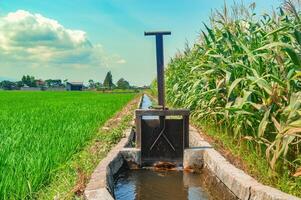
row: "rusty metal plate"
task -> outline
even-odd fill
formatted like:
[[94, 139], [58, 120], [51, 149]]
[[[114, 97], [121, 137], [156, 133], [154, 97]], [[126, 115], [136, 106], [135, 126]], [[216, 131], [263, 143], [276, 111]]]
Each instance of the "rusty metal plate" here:
[[141, 121], [141, 159], [142, 165], [150, 165], [156, 162], [160, 161], [165, 162], [182, 163], [183, 159], [184, 144], [183, 133], [183, 119], [165, 119], [165, 129], [164, 133], [165, 137], [161, 137], [156, 141], [161, 131], [160, 124], [159, 120], [155, 119], [149, 120], [151, 119], [146, 119]]

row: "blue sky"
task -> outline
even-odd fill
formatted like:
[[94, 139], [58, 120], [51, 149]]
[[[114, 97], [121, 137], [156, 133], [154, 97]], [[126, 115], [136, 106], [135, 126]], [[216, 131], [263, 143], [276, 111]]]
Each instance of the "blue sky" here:
[[[0, 0], [0, 79], [7, 78], [14, 80], [20, 79], [23, 74], [30, 74], [42, 79], [51, 78], [59, 78], [87, 82], [90, 78], [99, 81], [103, 81], [106, 71], [112, 70], [114, 81], [122, 77], [137, 85], [149, 84], [156, 74], [154, 38], [144, 37], [143, 32], [153, 30], [170, 30], [173, 34], [164, 38], [166, 63], [178, 50], [183, 50], [186, 40], [192, 45], [197, 38], [199, 30], [203, 27], [201, 22], [207, 22], [212, 9], [222, 8], [224, 0], [131, 0], [42, 0]], [[246, 0], [246, 5], [256, 1], [258, 15], [280, 5], [280, 0]], [[231, 5], [232, 0], [226, 3]]]

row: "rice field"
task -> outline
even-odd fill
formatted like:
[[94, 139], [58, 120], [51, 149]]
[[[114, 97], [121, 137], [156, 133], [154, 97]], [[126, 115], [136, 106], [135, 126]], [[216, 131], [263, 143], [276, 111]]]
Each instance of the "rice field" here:
[[49, 182], [51, 176], [70, 159], [72, 155], [81, 150], [93, 137], [100, 126], [111, 117], [136, 95], [134, 94], [106, 94], [91, 92], [8, 92], [0, 91], [0, 195], [1, 199], [30, 199], [38, 190]]

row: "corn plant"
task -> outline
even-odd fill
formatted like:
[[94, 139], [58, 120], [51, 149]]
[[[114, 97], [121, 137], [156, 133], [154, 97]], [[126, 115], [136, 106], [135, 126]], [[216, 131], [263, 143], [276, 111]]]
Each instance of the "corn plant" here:
[[215, 126], [219, 126], [228, 131], [236, 141], [248, 140], [254, 145], [256, 150], [268, 160], [271, 169], [274, 173], [286, 164], [292, 165], [292, 171], [301, 165], [300, 160], [296, 158], [300, 157], [301, 135], [301, 14], [291, 1], [288, 1], [271, 14], [265, 14], [257, 17], [254, 11], [256, 4], [252, 4], [248, 7], [235, 5], [231, 10], [226, 5], [222, 11], [216, 11], [210, 19], [211, 26], [204, 24], [205, 30], [201, 31], [199, 42], [192, 47], [177, 55], [170, 62], [166, 72], [167, 100], [174, 106], [184, 106], [191, 109], [193, 117], [202, 121], [210, 122]]

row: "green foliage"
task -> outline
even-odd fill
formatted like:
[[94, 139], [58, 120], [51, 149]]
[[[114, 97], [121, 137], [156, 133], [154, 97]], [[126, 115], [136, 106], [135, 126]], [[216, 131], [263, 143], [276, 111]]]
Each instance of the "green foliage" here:
[[108, 89], [112, 89], [114, 87], [112, 75], [110, 70], [106, 75], [105, 79], [103, 83], [103, 86]]
[[129, 89], [130, 87], [130, 86], [129, 82], [122, 78], [120, 78], [117, 82], [117, 88], [122, 89]]
[[100, 89], [102, 86], [103, 85], [99, 82], [93, 82], [95, 81], [91, 79], [88, 81], [89, 85], [88, 87], [91, 89]]
[[13, 82], [4, 80], [5, 81], [1, 81], [0, 84], [0, 88], [6, 90], [11, 90], [16, 88], [17, 86], [17, 84]]
[[[62, 80], [58, 79], [49, 79], [45, 80], [46, 85], [49, 87], [59, 87], [64, 86], [64, 83], [63, 85]], [[67, 81], [68, 80], [64, 80], [65, 84]]]
[[[19, 199], [32, 198], [37, 191], [43, 186], [48, 184], [51, 179], [62, 166], [76, 153], [86, 146], [96, 134], [99, 128], [105, 121], [113, 116], [115, 112], [121, 109], [136, 94], [102, 94], [91, 92], [20, 92], [0, 92], [0, 154], [0, 193], [1, 199]], [[120, 133], [116, 133], [112, 140], [114, 143], [118, 138]]]
[[269, 165], [265, 158], [257, 155], [256, 151], [252, 151], [252, 146], [249, 146], [248, 142], [237, 145], [237, 142], [233, 141], [233, 137], [225, 132], [222, 128], [217, 126], [213, 126], [209, 122], [208, 124], [204, 123], [199, 123], [199, 120], [196, 121], [192, 120], [193, 123], [200, 127], [204, 130], [206, 130], [206, 134], [210, 135], [214, 139], [221, 142], [212, 143], [215, 149], [219, 150], [220, 148], [224, 149], [231, 150], [231, 154], [240, 159], [244, 161], [244, 166], [245, 166], [244, 170], [253, 177], [254, 177], [263, 184], [278, 188], [283, 191], [299, 197], [301, 196], [301, 190], [300, 192], [301, 183], [301, 179], [292, 178], [289, 171], [285, 171], [282, 175], [277, 178], [271, 176], [267, 176], [270, 174], [270, 170]]
[[95, 82], [91, 79], [87, 82], [89, 82], [89, 88], [95, 88]]
[[119, 142], [122, 137], [124, 137], [124, 130], [128, 128], [131, 124], [133, 117], [133, 110], [135, 107], [134, 105], [129, 114], [122, 117], [121, 121], [116, 126], [110, 127], [110, 130], [105, 131], [101, 129], [97, 133], [93, 140], [81, 151], [73, 155], [72, 157], [65, 165], [61, 166], [57, 173], [52, 177], [51, 182], [47, 187], [44, 187], [35, 194], [34, 199], [41, 199], [45, 200], [62, 199], [66, 200], [69, 199], [82, 199], [76, 195], [74, 189], [78, 181], [83, 177], [79, 176], [83, 173], [87, 179], [93, 172], [99, 163], [107, 154], [112, 147]]
[[155, 80], [157, 79], [153, 80], [150, 86], [150, 89], [151, 95], [156, 96], [158, 95], [157, 88], [157, 80]]
[[28, 86], [31, 87], [35, 87], [37, 86], [36, 81], [34, 76], [25, 75], [21, 78], [23, 79], [21, 80], [23, 84]]
[[167, 101], [174, 106], [184, 106], [192, 109], [192, 116], [201, 121], [211, 122], [215, 126], [219, 126], [237, 142], [248, 140], [255, 148], [258, 154], [265, 156], [274, 175], [289, 169], [291, 174], [301, 165], [298, 155], [300, 155], [301, 143], [301, 52], [300, 40], [301, 24], [299, 19], [300, 15], [292, 5], [286, 3], [279, 13], [275, 12], [271, 15], [266, 14], [261, 17], [253, 13], [254, 4], [249, 9], [242, 7], [234, 7], [231, 13], [226, 6], [222, 12], [217, 11], [211, 18], [211, 27], [205, 25], [206, 31], [202, 31], [199, 43], [195, 44], [192, 48], [177, 56], [170, 62], [166, 73]]

